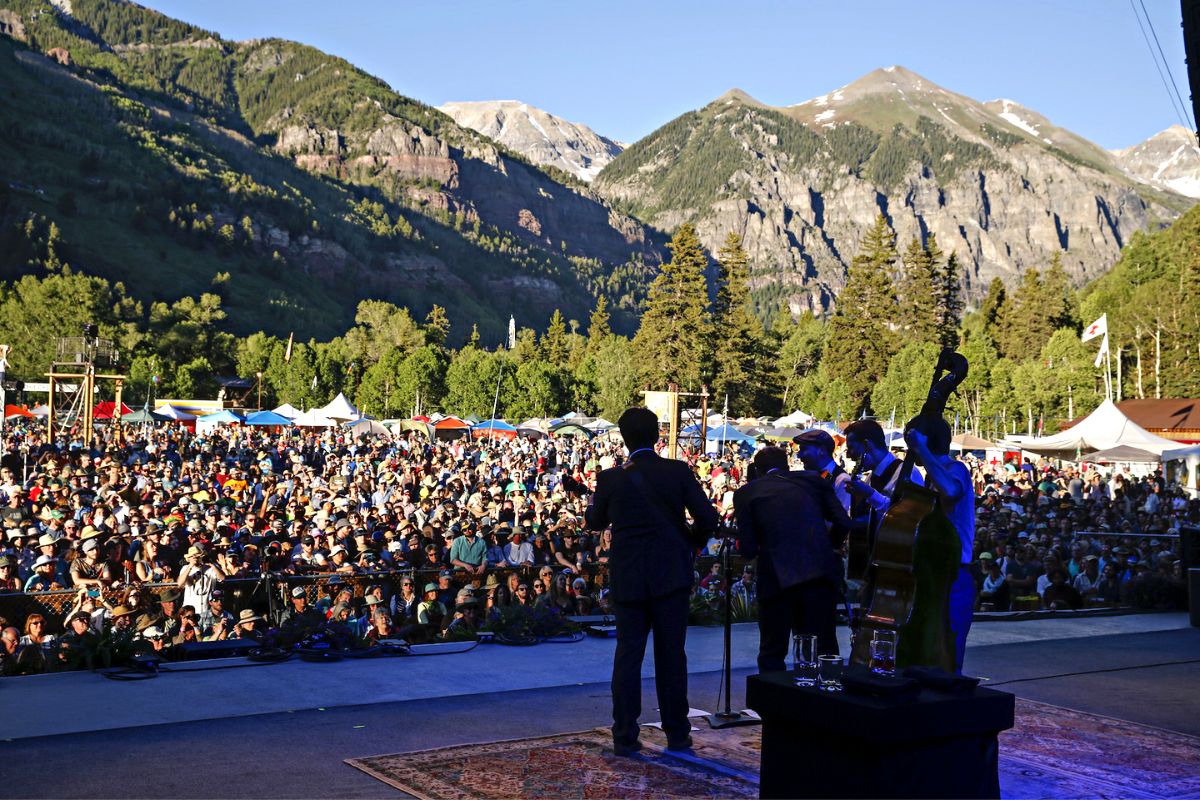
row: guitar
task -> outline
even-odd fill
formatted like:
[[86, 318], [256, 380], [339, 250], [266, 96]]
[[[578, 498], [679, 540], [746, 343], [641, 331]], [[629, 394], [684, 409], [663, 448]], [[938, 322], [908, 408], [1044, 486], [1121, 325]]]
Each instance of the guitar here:
[[[865, 665], [869, 664], [871, 639], [875, 630], [893, 631], [896, 637], [896, 668], [917, 665], [938, 666], [952, 673], [956, 669], [955, 642], [950, 626], [949, 595], [960, 566], [961, 548], [958, 533], [941, 509], [936, 491], [910, 482], [915, 461], [910, 449], [904, 460], [891, 505], [876, 531], [869, 572], [874, 588], [866, 614], [861, 619], [850, 660]], [[964, 357], [948, 349], [940, 354], [929, 392], [918, 418], [942, 417], [949, 396], [967, 377], [968, 363]]]

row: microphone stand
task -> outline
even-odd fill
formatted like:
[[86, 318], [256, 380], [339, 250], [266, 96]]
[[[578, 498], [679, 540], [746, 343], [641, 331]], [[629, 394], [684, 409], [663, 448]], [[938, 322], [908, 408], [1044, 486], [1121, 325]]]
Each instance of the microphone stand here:
[[761, 719], [739, 712], [731, 711], [731, 628], [732, 616], [731, 607], [732, 585], [729, 553], [731, 538], [724, 536], [718, 556], [722, 563], [725, 589], [724, 602], [723, 676], [725, 705], [723, 710], [704, 717], [712, 729], [761, 724]]

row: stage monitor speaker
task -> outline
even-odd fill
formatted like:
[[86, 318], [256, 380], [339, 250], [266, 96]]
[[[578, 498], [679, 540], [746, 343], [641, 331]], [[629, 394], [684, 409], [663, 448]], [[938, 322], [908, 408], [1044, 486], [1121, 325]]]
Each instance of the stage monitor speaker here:
[[1200, 568], [1200, 527], [1189, 525], [1181, 525], [1180, 530], [1180, 556], [1184, 570]]
[[1190, 624], [1194, 627], [1200, 628], [1200, 568], [1191, 568], [1187, 573]]
[[191, 642], [178, 645], [173, 650], [178, 659], [187, 661], [246, 656], [250, 650], [263, 646], [258, 642], [250, 639], [236, 639], [232, 640], [203, 642]]

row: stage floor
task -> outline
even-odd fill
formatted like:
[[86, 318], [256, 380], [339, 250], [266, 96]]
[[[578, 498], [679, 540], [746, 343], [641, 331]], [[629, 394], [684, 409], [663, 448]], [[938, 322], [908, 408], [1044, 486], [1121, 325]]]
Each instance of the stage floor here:
[[[401, 793], [341, 763], [347, 758], [582, 730], [607, 723], [611, 709], [607, 678], [614, 639], [589, 639], [574, 645], [543, 644], [532, 648], [481, 647], [462, 655], [205, 670], [121, 684], [91, 674], [67, 674], [0, 681], [5, 713], [0, 719], [0, 797], [396, 797]], [[973, 631], [966, 670], [1022, 697], [1200, 736], [1200, 630], [1188, 627], [1185, 614], [1159, 614], [1084, 620], [979, 623]], [[719, 708], [720, 629], [691, 629], [688, 642], [691, 706], [708, 710]], [[733, 706], [740, 708], [758, 637], [754, 626], [735, 626]], [[644, 722], [656, 719], [652, 679], [644, 681]]]

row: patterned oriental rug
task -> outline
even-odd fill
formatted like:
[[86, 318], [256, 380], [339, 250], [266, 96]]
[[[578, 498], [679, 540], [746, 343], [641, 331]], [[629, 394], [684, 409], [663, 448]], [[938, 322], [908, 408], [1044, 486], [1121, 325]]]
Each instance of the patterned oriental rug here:
[[[347, 760], [348, 764], [422, 800], [496, 800], [511, 798], [603, 799], [757, 797], [761, 728], [755, 726], [713, 731], [698, 719], [692, 754], [665, 752], [665, 736], [655, 728], [642, 728], [643, 751], [632, 759], [614, 756], [608, 728], [546, 737], [460, 746], [424, 751]], [[1000, 736], [1000, 780], [1003, 797], [1023, 800], [1073, 798], [1200, 798], [1200, 738], [1051, 705], [1017, 699], [1016, 727]]]

